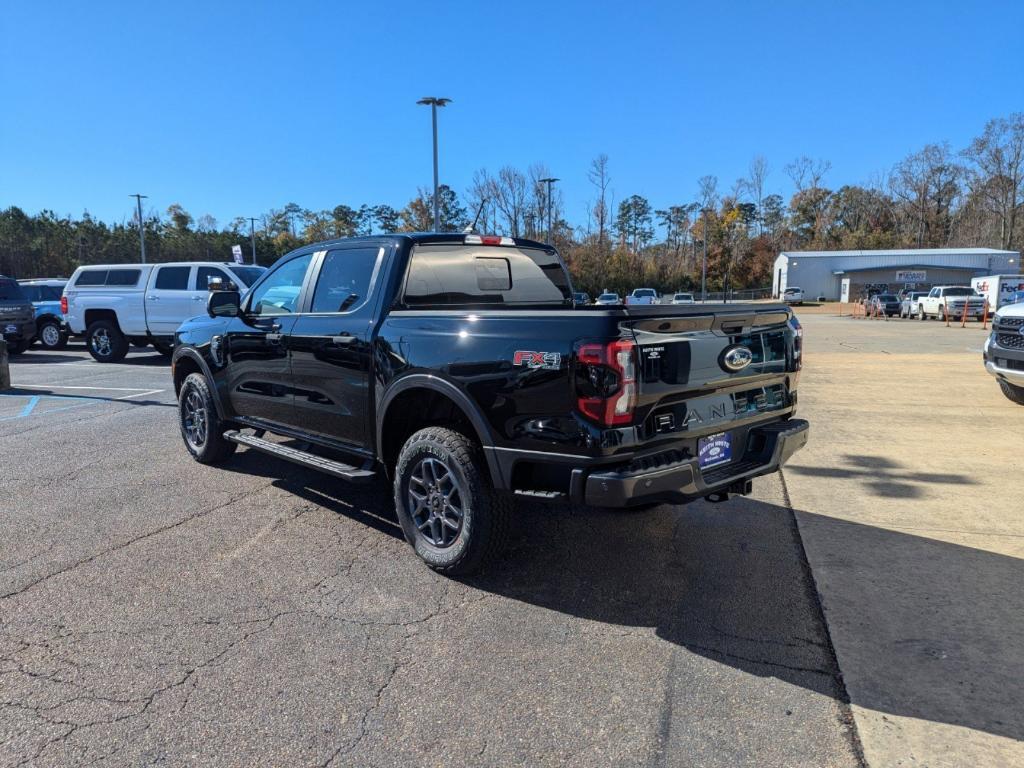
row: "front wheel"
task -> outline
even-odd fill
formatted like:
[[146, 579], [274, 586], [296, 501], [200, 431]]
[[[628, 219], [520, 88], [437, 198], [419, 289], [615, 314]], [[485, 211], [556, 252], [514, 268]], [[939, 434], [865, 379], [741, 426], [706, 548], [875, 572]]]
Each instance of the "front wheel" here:
[[60, 350], [66, 347], [67, 343], [67, 335], [63, 331], [59, 323], [52, 320], [47, 320], [40, 325], [37, 332], [37, 338], [44, 349], [51, 350]]
[[1000, 387], [1004, 395], [1011, 401], [1020, 405], [1024, 405], [1024, 387], [1011, 384], [1004, 380], [1000, 379], [999, 382]]
[[919, 305], [918, 310], [918, 320], [925, 321], [927, 318], [923, 305]]
[[512, 504], [508, 496], [495, 491], [482, 464], [479, 447], [462, 433], [442, 427], [429, 427], [414, 433], [401, 449], [394, 475], [394, 498], [398, 517], [406, 539], [429, 567], [447, 575], [465, 575], [476, 571], [495, 559], [502, 549], [507, 533]]
[[129, 348], [129, 342], [114, 322], [106, 320], [100, 320], [91, 324], [86, 331], [86, 340], [89, 353], [97, 361], [103, 363], [119, 362], [127, 355]]
[[228, 428], [217, 414], [216, 405], [205, 377], [200, 373], [192, 373], [185, 380], [179, 393], [179, 420], [181, 433], [187, 449], [194, 459], [200, 463], [209, 464], [217, 463], [224, 460], [233, 454], [237, 448], [237, 444], [224, 438], [223, 433]]

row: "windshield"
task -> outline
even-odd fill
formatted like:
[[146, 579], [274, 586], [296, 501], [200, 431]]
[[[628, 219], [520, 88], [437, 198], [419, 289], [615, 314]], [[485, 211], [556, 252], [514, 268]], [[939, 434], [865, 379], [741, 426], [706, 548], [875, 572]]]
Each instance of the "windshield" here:
[[895, 295], [883, 294], [878, 297], [880, 301], [887, 302], [894, 302], [900, 300]]
[[948, 296], [974, 296], [976, 295], [973, 289], [965, 287], [946, 288], [943, 295]]
[[0, 279], [0, 300], [9, 300], [26, 301], [25, 297], [18, 283], [10, 279]]
[[691, 299], [693, 295], [686, 293], [677, 293], [674, 298], [677, 300], [684, 300]]
[[618, 295], [611, 293], [605, 293], [600, 296], [599, 299], [604, 300], [618, 300]]
[[633, 293], [634, 297], [654, 297], [657, 295], [655, 289], [635, 289]]
[[785, 293], [788, 293], [801, 292], [802, 289], [798, 287], [790, 287], [785, 290]]
[[229, 268], [232, 273], [238, 277], [242, 285], [249, 287], [263, 274], [265, 270], [256, 267], [230, 266]]

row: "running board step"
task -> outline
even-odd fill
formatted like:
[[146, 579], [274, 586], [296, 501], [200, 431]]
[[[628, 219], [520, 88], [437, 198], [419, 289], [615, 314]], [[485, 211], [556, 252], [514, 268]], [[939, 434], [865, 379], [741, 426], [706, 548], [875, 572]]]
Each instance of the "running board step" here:
[[360, 468], [312, 454], [298, 449], [234, 430], [224, 432], [224, 438], [230, 441], [306, 467], [320, 471], [353, 483], [369, 483], [377, 476], [375, 472], [366, 468]]

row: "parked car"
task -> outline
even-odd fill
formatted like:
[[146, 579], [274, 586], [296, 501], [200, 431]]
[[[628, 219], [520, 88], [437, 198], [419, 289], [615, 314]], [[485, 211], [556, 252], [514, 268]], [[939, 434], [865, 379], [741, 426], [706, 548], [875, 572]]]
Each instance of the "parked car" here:
[[0, 335], [7, 343], [9, 354], [15, 355], [20, 354], [27, 350], [36, 334], [35, 311], [33, 306], [22, 290], [20, 285], [13, 279], [0, 275]]
[[574, 299], [574, 303], [581, 305], [589, 305], [591, 301], [589, 294], [585, 292], [574, 292], [573, 297]]
[[[387, 475], [403, 535], [429, 567], [449, 575], [470, 573], [500, 555], [503, 538], [522, 519], [513, 515], [513, 498], [624, 508], [701, 499], [717, 502], [751, 491], [751, 479], [775, 471], [807, 442], [808, 422], [794, 418], [803, 334], [791, 311], [782, 304], [739, 304], [716, 307], [633, 306], [566, 312], [573, 304], [569, 274], [556, 251], [546, 244], [516, 238], [465, 234], [422, 233], [339, 240], [305, 246], [281, 258], [244, 296], [229, 290], [208, 293], [207, 314], [179, 327], [171, 373], [184, 447], [196, 461], [209, 465], [224, 461], [241, 445], [355, 483]], [[267, 307], [266, 295], [298, 295], [289, 312]], [[267, 433], [296, 440], [286, 444], [263, 437]], [[359, 297], [339, 311], [338, 297]]]
[[804, 301], [804, 291], [799, 287], [787, 287], [784, 291], [782, 300], [789, 304], [797, 304], [802, 305]]
[[625, 305], [651, 305], [659, 303], [659, 294], [655, 289], [649, 288], [637, 288], [625, 297]]
[[993, 317], [992, 330], [983, 347], [983, 358], [986, 370], [996, 378], [1003, 394], [1014, 403], [1024, 405], [1024, 302], [1013, 304], [1004, 304]]
[[598, 296], [597, 300], [595, 302], [596, 305], [607, 306], [611, 306], [618, 305], [622, 303], [618, 294], [610, 292], [605, 292]]
[[959, 319], [963, 316], [966, 304], [967, 316], [977, 320], [981, 320], [985, 310], [985, 299], [979, 295], [970, 286], [934, 286], [926, 296], [920, 298], [917, 303], [917, 318], [922, 321], [930, 317], [942, 320], [951, 319]]
[[869, 300], [868, 310], [870, 314], [877, 314], [891, 317], [900, 313], [900, 300], [896, 295], [890, 294], [878, 294]]
[[41, 344], [43, 348], [50, 350], [59, 350], [66, 346], [68, 338], [68, 331], [61, 308], [61, 297], [63, 289], [67, 282], [67, 279], [34, 279], [18, 281], [22, 291], [31, 302], [35, 310], [36, 336], [33, 340]]
[[671, 303], [672, 305], [694, 304], [694, 298], [692, 293], [677, 293], [673, 295]]
[[211, 262], [183, 262], [159, 264], [103, 265], [79, 267], [65, 286], [62, 305], [69, 332], [77, 336], [84, 336], [90, 353], [98, 362], [116, 362], [126, 357], [130, 344], [151, 345], [162, 354], [170, 355], [173, 350], [174, 333], [184, 321], [204, 311], [210, 280], [216, 279], [242, 287], [250, 286], [265, 270], [261, 267]]
[[900, 307], [899, 316], [902, 318], [911, 318], [916, 311], [916, 309], [919, 299], [927, 295], [926, 291], [910, 291], [903, 293], [900, 302]]

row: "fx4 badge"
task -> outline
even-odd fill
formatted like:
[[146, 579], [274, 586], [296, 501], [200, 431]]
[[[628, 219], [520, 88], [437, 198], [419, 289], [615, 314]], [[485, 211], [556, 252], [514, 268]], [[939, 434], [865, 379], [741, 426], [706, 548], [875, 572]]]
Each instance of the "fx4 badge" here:
[[552, 352], [544, 352], [524, 351], [518, 350], [514, 352], [513, 365], [518, 366], [525, 366], [531, 369], [539, 369], [560, 370], [560, 365], [561, 357], [560, 353]]

